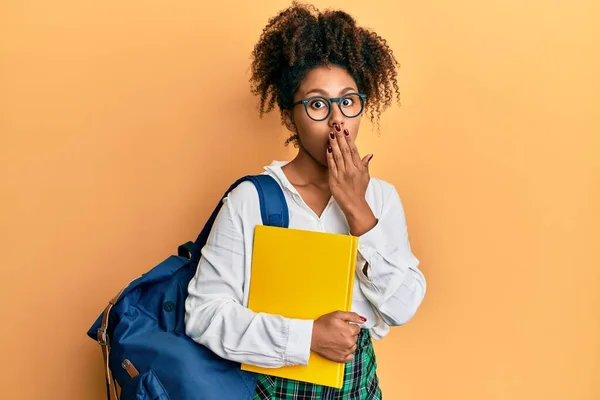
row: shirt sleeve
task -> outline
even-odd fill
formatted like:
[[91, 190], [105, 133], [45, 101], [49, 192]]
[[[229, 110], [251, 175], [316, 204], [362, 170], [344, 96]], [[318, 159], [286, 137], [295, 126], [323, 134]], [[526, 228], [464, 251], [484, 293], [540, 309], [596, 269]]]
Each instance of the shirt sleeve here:
[[374, 228], [359, 237], [357, 272], [360, 287], [366, 297], [387, 325], [394, 326], [406, 324], [415, 314], [423, 299], [426, 291], [426, 281], [424, 276], [418, 268], [419, 262], [411, 251], [403, 205], [397, 192], [394, 187], [390, 186], [391, 190], [383, 204], [382, 211]]
[[[186, 304], [186, 334], [195, 341], [207, 347], [222, 358], [238, 362], [269, 368], [274, 368], [291, 365], [307, 365], [310, 353], [312, 330], [314, 321], [285, 318], [281, 316], [254, 312], [243, 305], [246, 255], [242, 222], [234, 210], [240, 206], [233, 203], [235, 198], [231, 193], [225, 201], [216, 219], [206, 244], [202, 250], [202, 255], [195, 275], [189, 283]], [[253, 185], [243, 190], [244, 183], [237, 187], [250, 196], [245, 205], [256, 210], [260, 219], [258, 196], [252, 197], [256, 190]], [[253, 227], [245, 228], [254, 231]]]

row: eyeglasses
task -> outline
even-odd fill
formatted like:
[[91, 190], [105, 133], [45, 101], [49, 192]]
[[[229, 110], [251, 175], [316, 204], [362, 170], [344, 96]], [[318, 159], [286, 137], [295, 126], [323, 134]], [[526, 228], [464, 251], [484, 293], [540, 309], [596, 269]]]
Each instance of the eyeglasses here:
[[343, 115], [348, 118], [354, 118], [360, 115], [364, 109], [365, 100], [367, 96], [365, 94], [355, 93], [350, 93], [341, 97], [333, 98], [328, 98], [320, 96], [316, 96], [305, 99], [292, 104], [292, 108], [297, 105], [303, 104], [308, 117], [315, 121], [322, 121], [328, 118], [332, 109], [332, 103], [337, 103], [340, 110]]

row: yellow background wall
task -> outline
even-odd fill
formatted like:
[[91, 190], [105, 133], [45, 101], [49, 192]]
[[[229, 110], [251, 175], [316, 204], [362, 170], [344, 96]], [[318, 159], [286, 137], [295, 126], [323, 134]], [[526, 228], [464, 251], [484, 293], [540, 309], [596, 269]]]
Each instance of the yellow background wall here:
[[[400, 79], [403, 103], [383, 115], [380, 135], [365, 123], [359, 143], [363, 153], [373, 152], [372, 173], [397, 185], [405, 204], [412, 244], [428, 280], [428, 294], [415, 319], [376, 344], [385, 399], [423, 400], [540, 399], [600, 399], [600, 258], [598, 249], [600, 218], [600, 6], [596, 0], [550, 1], [333, 1], [316, 5], [342, 7], [387, 39], [401, 62]], [[106, 302], [121, 286], [174, 251], [180, 242], [194, 238], [222, 192], [237, 176], [257, 172], [273, 159], [291, 158], [293, 150], [281, 146], [286, 136], [276, 113], [260, 120], [247, 81], [250, 52], [268, 18], [290, 3], [277, 0], [259, 2], [139, 1], [90, 2], [59, 0], [52, 2], [3, 1], [0, 5], [0, 267], [0, 339], [2, 399], [102, 399], [104, 395], [100, 349], [85, 333]]]

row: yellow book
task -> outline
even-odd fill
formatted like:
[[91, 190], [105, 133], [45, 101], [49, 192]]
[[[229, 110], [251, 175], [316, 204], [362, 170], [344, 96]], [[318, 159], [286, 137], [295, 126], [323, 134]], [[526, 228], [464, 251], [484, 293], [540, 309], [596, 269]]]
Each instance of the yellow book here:
[[[351, 311], [357, 254], [358, 238], [354, 236], [258, 225], [255, 229], [251, 276], [249, 291], [248, 308], [254, 311], [280, 315], [288, 318], [307, 319], [316, 319], [322, 315], [338, 310]], [[308, 366], [289, 366], [278, 368], [264, 368], [242, 363], [243, 370], [338, 388], [342, 388], [345, 364], [330, 361], [311, 351]]]

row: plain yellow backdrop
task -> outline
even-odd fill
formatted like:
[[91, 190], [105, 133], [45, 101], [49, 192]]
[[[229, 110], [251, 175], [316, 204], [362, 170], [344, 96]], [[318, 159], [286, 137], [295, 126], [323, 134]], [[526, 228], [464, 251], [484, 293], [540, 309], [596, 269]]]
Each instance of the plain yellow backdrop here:
[[[376, 344], [384, 399], [436, 400], [443, 399], [480, 400], [528, 399], [585, 400], [600, 399], [600, 260], [598, 246], [600, 235], [600, 3], [596, 0], [548, 1], [379, 1], [333, 0], [315, 5], [342, 7], [388, 40], [402, 66], [398, 73], [403, 102], [384, 113], [379, 132], [365, 122], [359, 142], [363, 154], [374, 153], [372, 173], [395, 184], [405, 204], [411, 241], [428, 281], [428, 295], [414, 319]], [[290, 4], [286, 1], [169, 2], [132, 0], [99, 2], [57, 0], [52, 2], [11, 0], [0, 3], [0, 245], [1, 397], [8, 399], [103, 399], [104, 393], [100, 348], [84, 334], [105, 305], [121, 286], [175, 251], [178, 243], [194, 238], [225, 188], [240, 175], [259, 172], [274, 159], [290, 159], [295, 150], [282, 146], [286, 136], [276, 112], [260, 120], [248, 83], [249, 55], [269, 17]]]

